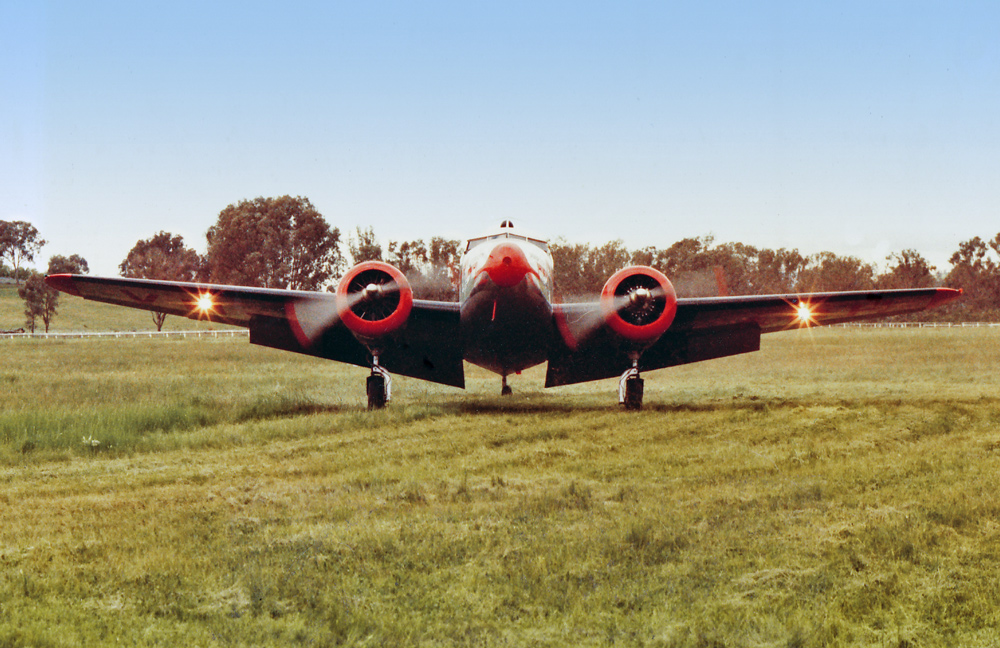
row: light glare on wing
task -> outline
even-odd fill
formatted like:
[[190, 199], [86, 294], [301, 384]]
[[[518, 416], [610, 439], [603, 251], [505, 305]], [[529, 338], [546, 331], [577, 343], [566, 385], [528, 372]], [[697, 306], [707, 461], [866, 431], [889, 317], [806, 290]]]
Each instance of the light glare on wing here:
[[210, 292], [199, 292], [196, 294], [191, 294], [192, 300], [190, 303], [191, 307], [191, 315], [197, 313], [199, 319], [210, 319], [216, 312], [216, 304], [214, 295]]
[[802, 325], [808, 325], [814, 323], [814, 315], [811, 307], [808, 303], [802, 302], [796, 308], [796, 320]]
[[200, 312], [204, 314], [210, 313], [214, 308], [214, 301], [212, 295], [208, 292], [198, 296], [197, 303], [197, 307]]

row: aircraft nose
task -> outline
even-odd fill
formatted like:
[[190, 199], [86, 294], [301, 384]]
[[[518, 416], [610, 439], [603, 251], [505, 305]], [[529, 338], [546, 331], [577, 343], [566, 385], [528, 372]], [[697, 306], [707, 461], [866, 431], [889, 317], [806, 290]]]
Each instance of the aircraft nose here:
[[500, 243], [493, 249], [482, 270], [487, 272], [493, 282], [500, 287], [512, 287], [521, 282], [528, 273], [533, 271], [524, 253], [519, 246], [508, 243]]

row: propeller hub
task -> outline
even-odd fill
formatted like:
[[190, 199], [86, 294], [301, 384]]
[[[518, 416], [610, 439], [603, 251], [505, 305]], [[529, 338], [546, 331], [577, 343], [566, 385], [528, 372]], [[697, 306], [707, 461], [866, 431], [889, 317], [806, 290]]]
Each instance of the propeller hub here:
[[366, 301], [379, 298], [383, 296], [385, 292], [384, 288], [381, 284], [371, 283], [363, 288], [361, 295], [361, 300]]
[[602, 291], [601, 306], [607, 324], [616, 334], [633, 343], [640, 345], [650, 345], [670, 327], [676, 313], [677, 305], [676, 294], [668, 279], [656, 269], [646, 266], [631, 266], [621, 270], [608, 279]]
[[630, 292], [628, 296], [629, 304], [631, 306], [644, 306], [653, 300], [653, 293], [649, 288], [641, 287]]
[[379, 261], [367, 261], [354, 266], [340, 281], [337, 291], [337, 312], [346, 327], [360, 340], [368, 344], [392, 334], [405, 325], [413, 304], [412, 291], [404, 275], [395, 267]]

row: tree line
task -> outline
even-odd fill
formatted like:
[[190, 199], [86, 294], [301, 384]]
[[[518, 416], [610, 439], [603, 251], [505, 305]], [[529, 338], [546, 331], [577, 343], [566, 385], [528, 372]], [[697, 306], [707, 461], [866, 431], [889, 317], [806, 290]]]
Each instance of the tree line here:
[[703, 297], [719, 295], [741, 295], [936, 287], [963, 288], [964, 298], [937, 310], [912, 314], [909, 318], [960, 321], [1000, 321], [1000, 233], [993, 240], [985, 241], [978, 237], [962, 243], [950, 259], [951, 269], [941, 272], [916, 250], [906, 249], [888, 255], [884, 270], [855, 256], [843, 256], [827, 251], [805, 256], [796, 249], [767, 249], [739, 243], [716, 243], [711, 236], [682, 239], [665, 248], [647, 247], [630, 250], [619, 240], [597, 246], [574, 244], [558, 239], [550, 245], [553, 254], [555, 283], [562, 299], [571, 301], [592, 297], [615, 270], [630, 264], [648, 265], [658, 269], [671, 279], [680, 297]]
[[699, 297], [723, 294], [740, 295], [928, 287], [938, 285], [943, 281], [930, 264], [915, 250], [906, 250], [889, 256], [886, 270], [880, 273], [875, 265], [852, 256], [840, 256], [828, 251], [806, 256], [795, 249], [768, 249], [737, 243], [716, 244], [711, 236], [682, 239], [663, 250], [652, 246], [628, 250], [621, 241], [612, 241], [596, 248], [586, 244], [570, 244], [560, 239], [551, 244], [558, 285], [568, 300], [593, 294], [614, 270], [630, 264], [652, 266], [671, 278], [680, 296]]
[[[307, 198], [286, 196], [243, 200], [225, 207], [206, 233], [207, 251], [203, 256], [185, 243], [182, 236], [163, 231], [136, 242], [119, 266], [119, 273], [125, 277], [181, 281], [189, 281], [311, 291], [332, 290], [347, 267], [340, 230], [330, 225]], [[353, 262], [382, 259], [399, 267], [410, 280], [417, 298], [444, 300], [455, 300], [460, 241], [436, 237], [427, 241], [389, 241], [384, 253], [371, 228], [359, 229], [346, 242]], [[0, 221], [0, 275], [16, 278], [20, 295], [25, 301], [26, 326], [33, 333], [40, 320], [47, 331], [58, 307], [59, 293], [46, 285], [41, 273], [23, 268], [46, 244], [35, 227], [23, 221]], [[69, 258], [53, 256], [45, 274], [83, 274], [89, 271], [87, 262], [76, 254]], [[161, 330], [166, 314], [152, 313], [155, 326]]]
[[[633, 264], [653, 266], [671, 278], [680, 297], [931, 287], [940, 286], [963, 288], [965, 297], [940, 310], [917, 314], [917, 318], [1000, 321], [1000, 232], [992, 239], [975, 238], [962, 242], [951, 257], [948, 271], [935, 269], [917, 250], [907, 249], [888, 255], [884, 270], [857, 257], [825, 252], [805, 256], [796, 249], [767, 249], [740, 243], [718, 243], [710, 236], [681, 239], [665, 248], [651, 246], [630, 250], [620, 239], [600, 245], [572, 243], [560, 238], [551, 243], [557, 301], [592, 299], [615, 271]], [[332, 290], [349, 263], [383, 260], [398, 267], [412, 284], [415, 298], [456, 300], [462, 242], [441, 237], [411, 241], [389, 240], [383, 245], [372, 228], [358, 228], [344, 240], [339, 229], [330, 225], [307, 198], [286, 196], [245, 200], [226, 206], [206, 233], [207, 253], [201, 256], [178, 235], [162, 231], [136, 243], [119, 266], [121, 276], [303, 290]], [[0, 276], [14, 277], [26, 302], [26, 325], [33, 331], [39, 319], [47, 328], [58, 306], [58, 294], [43, 283], [41, 274], [24, 268], [46, 243], [31, 224], [20, 221], [0, 221]], [[50, 258], [47, 273], [87, 273], [87, 262], [78, 255]], [[163, 326], [164, 314], [153, 314], [158, 331]]]

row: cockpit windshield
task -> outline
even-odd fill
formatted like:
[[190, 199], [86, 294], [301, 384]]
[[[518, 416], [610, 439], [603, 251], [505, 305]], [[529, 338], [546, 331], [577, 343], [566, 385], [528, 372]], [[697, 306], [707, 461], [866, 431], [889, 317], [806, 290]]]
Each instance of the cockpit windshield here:
[[548, 253], [549, 249], [546, 241], [506, 232], [486, 236], [469, 239], [466, 248], [466, 252], [479, 245], [485, 242], [506, 239], [514, 239], [528, 242], [544, 251]]

